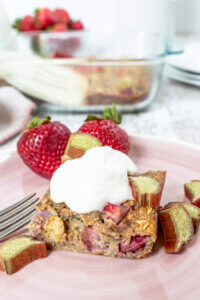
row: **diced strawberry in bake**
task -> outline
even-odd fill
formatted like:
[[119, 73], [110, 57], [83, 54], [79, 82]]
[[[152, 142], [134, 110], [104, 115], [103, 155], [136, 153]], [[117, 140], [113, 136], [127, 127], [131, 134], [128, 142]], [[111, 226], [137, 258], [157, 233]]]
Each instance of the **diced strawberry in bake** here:
[[58, 51], [54, 51], [52, 57], [53, 58], [72, 58], [72, 56], [68, 54], [62, 53]]
[[121, 90], [120, 89], [120, 94], [130, 96], [128, 95], [133, 95], [133, 92], [132, 87], [129, 87], [125, 88]]
[[124, 217], [128, 214], [129, 208], [128, 206], [123, 204], [121, 205], [120, 206], [108, 203], [105, 207], [104, 206], [103, 212], [105, 212], [107, 218], [112, 220], [117, 224], [119, 224]]
[[82, 234], [82, 238], [83, 242], [87, 247], [88, 250], [90, 251], [94, 251], [101, 248], [100, 246], [96, 244], [96, 241], [100, 241], [101, 239], [97, 232], [93, 229], [89, 227], [85, 227]]
[[119, 248], [120, 252], [126, 253], [132, 251], [130, 252], [134, 252], [144, 247], [146, 243], [146, 236], [142, 236], [136, 235], [137, 236], [132, 236], [129, 244], [121, 243], [120, 242]]

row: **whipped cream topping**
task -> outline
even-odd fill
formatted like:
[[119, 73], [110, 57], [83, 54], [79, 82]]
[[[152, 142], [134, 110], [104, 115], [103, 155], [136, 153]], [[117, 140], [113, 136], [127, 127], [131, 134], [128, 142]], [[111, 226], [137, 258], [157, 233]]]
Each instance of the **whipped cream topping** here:
[[96, 210], [100, 211], [109, 203], [118, 205], [124, 201], [133, 199], [131, 190], [127, 174], [129, 172], [133, 173], [137, 171], [137, 167], [127, 155], [119, 151], [113, 149], [107, 146], [103, 147], [96, 147], [87, 151], [81, 158], [67, 161], [56, 170], [51, 179], [50, 186], [50, 194], [53, 201], [57, 203], [64, 202], [73, 211], [80, 213], [89, 213]]

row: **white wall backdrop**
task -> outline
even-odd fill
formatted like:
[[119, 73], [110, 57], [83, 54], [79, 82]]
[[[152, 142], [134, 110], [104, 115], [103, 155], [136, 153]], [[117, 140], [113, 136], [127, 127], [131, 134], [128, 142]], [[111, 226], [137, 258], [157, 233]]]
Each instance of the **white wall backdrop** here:
[[176, 6], [177, 17], [176, 20], [176, 26], [177, 32], [182, 33], [200, 33], [200, 0], [182, 0], [178, 2], [177, 1]]
[[[82, 20], [88, 29], [93, 30], [145, 30], [172, 33], [176, 31], [176, 29], [180, 32], [200, 32], [200, 0], [0, 0], [0, 4], [2, 3], [6, 9], [9, 21], [11, 22], [16, 18], [32, 12], [35, 8], [42, 7], [48, 7], [52, 8], [61, 7], [67, 8], [73, 18]], [[0, 5], [0, 25], [5, 17]]]
[[72, 17], [73, 18], [78, 19], [82, 19], [87, 28], [91, 28], [95, 30], [100, 29], [104, 29], [112, 27], [114, 22], [115, 12], [114, 10], [115, 6], [114, 4], [115, 0], [55, 0], [1, 0], [8, 14], [9, 20], [12, 21], [16, 18], [23, 15], [27, 14], [31, 14], [35, 8], [43, 7], [56, 8], [58, 7], [67, 9]]

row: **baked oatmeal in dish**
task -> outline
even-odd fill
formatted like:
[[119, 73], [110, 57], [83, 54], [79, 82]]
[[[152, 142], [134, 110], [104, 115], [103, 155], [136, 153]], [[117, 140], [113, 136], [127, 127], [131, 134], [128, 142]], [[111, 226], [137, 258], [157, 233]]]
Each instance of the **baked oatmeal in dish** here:
[[80, 66], [75, 69], [88, 79], [88, 90], [84, 102], [85, 105], [110, 105], [114, 103], [118, 105], [131, 105], [143, 101], [147, 96], [150, 91], [151, 79], [151, 69], [143, 66], [128, 66], [124, 67], [116, 66]]

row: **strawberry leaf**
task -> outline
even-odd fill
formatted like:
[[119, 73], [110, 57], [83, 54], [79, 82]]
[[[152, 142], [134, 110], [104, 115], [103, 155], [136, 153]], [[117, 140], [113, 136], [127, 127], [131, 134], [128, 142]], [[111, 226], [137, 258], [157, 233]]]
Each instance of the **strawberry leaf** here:
[[37, 15], [40, 10], [41, 9], [37, 8], [34, 10], [34, 15], [37, 16]]
[[103, 116], [107, 119], [111, 119], [112, 117], [111, 108], [110, 107], [106, 107], [103, 111]]
[[115, 104], [113, 104], [111, 108], [111, 113], [113, 122], [117, 123], [115, 124], [120, 124], [122, 119], [122, 117], [121, 113], [118, 112]]
[[102, 120], [103, 118], [99, 116], [92, 115], [88, 115], [85, 121], [85, 122], [93, 120]]
[[39, 125], [42, 125], [50, 122], [51, 118], [50, 116], [47, 116], [39, 122], [39, 118], [40, 117], [36, 116], [28, 123], [27, 128], [28, 129], [30, 129]]
[[28, 129], [30, 129], [38, 125], [39, 118], [40, 117], [36, 116], [28, 123], [27, 128]]
[[106, 107], [103, 111], [103, 116], [89, 115], [88, 116], [85, 121], [85, 122], [93, 120], [112, 120], [114, 123], [119, 124], [121, 123], [122, 119], [122, 114], [119, 112], [118, 112], [115, 104], [113, 104], [112, 107]]
[[17, 18], [12, 25], [12, 29], [13, 28], [17, 30], [20, 31], [20, 26], [22, 19], [21, 18]]
[[51, 119], [51, 117], [50, 116], [46, 116], [45, 118], [40, 121], [39, 125], [44, 125], [42, 124], [49, 123]]

